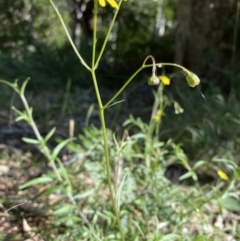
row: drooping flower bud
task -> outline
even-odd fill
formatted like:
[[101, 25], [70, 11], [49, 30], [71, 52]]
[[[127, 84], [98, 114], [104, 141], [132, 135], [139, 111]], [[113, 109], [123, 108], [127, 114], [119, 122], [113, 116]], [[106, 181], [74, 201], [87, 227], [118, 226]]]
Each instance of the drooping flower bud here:
[[152, 74], [152, 75], [148, 80], [148, 84], [151, 85], [158, 85], [160, 82], [159, 78], [154, 74]]
[[174, 106], [175, 114], [178, 114], [176, 115], [183, 113], [184, 111], [184, 110], [180, 105], [178, 102], [174, 101]]
[[194, 87], [198, 85], [199, 85], [200, 81], [200, 80], [197, 75], [189, 71], [186, 71], [185, 74], [186, 74], [186, 78], [187, 82], [190, 87]]

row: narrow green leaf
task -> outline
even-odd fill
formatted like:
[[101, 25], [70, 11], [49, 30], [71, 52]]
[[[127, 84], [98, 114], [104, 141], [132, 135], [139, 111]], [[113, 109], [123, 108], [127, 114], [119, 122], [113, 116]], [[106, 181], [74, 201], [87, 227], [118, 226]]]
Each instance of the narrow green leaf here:
[[7, 85], [13, 89], [15, 90], [13, 91], [15, 91], [19, 94], [20, 93], [18, 88], [17, 81], [14, 82], [16, 83], [11, 83], [5, 80], [0, 80], [0, 83], [6, 84]]
[[20, 95], [22, 95], [23, 97], [25, 89], [27, 84], [30, 79], [28, 76], [27, 80], [26, 78], [22, 85], [20, 91]]
[[50, 131], [46, 136], [44, 139], [45, 143], [52, 137], [56, 130], [56, 127], [53, 127]]
[[161, 241], [169, 241], [180, 240], [180, 236], [176, 234], [168, 234], [164, 235], [161, 239]]
[[84, 199], [90, 196], [94, 195], [94, 189], [89, 189], [91, 190], [88, 190], [82, 193], [78, 194], [73, 197], [75, 199], [73, 200]]
[[187, 179], [191, 177], [193, 178], [193, 173], [190, 171], [184, 174], [179, 177], [179, 180], [183, 180]]
[[19, 115], [26, 115], [24, 114], [26, 113], [22, 112], [13, 106], [12, 109]]
[[19, 189], [23, 189], [37, 184], [42, 184], [47, 183], [52, 181], [54, 180], [50, 177], [45, 175], [43, 176], [42, 176], [38, 178], [33, 179], [19, 186]]
[[66, 169], [62, 163], [59, 158], [56, 158], [56, 160], [58, 164], [60, 167], [61, 173], [66, 181], [67, 181], [68, 185], [67, 188], [68, 192], [72, 193], [72, 187], [71, 182], [70, 180]]
[[118, 142], [117, 142], [115, 133], [113, 133], [113, 139], [115, 144], [117, 148], [118, 153], [120, 150], [120, 148]]
[[116, 205], [118, 210], [120, 210], [121, 200], [121, 194], [123, 189], [124, 183], [129, 172], [130, 171], [127, 171], [124, 176], [118, 188], [116, 195]]
[[146, 137], [146, 135], [142, 133], [137, 133], [139, 134], [135, 134], [131, 136], [133, 140], [134, 139], [145, 139]]
[[32, 116], [33, 110], [33, 108], [31, 107], [29, 107], [29, 111], [31, 116]]
[[75, 207], [71, 204], [67, 204], [62, 207], [53, 212], [54, 215], [59, 216], [63, 216], [67, 215], [72, 212], [72, 211], [74, 208]]
[[40, 143], [38, 140], [29, 138], [23, 137], [22, 140], [27, 143], [37, 145], [41, 144]]
[[193, 170], [195, 170], [201, 166], [208, 164], [207, 163], [207, 162], [203, 160], [200, 160], [196, 162], [193, 167]]
[[68, 139], [67, 139], [58, 144], [54, 149], [52, 153], [52, 158], [55, 160], [57, 156], [63, 147], [68, 144], [68, 143], [74, 139], [75, 138], [70, 138]]
[[27, 116], [22, 116], [24, 115], [18, 117], [14, 120], [17, 122], [23, 120], [25, 120], [27, 123], [28, 121], [29, 120]]
[[120, 149], [121, 153], [124, 149], [124, 148], [128, 146], [129, 142], [127, 141], [128, 142], [124, 142], [121, 147], [121, 151]]
[[94, 109], [94, 104], [90, 105], [90, 106], [88, 110], [85, 122], [85, 126], [88, 126], [89, 124], [89, 120], [92, 113]]
[[113, 103], [106, 107], [108, 108], [112, 106], [116, 105], [125, 101], [126, 100], [119, 100], [121, 101], [117, 101]]
[[[134, 226], [135, 224], [135, 226], [140, 233], [144, 239], [146, 238], [144, 232], [141, 227], [140, 228], [139, 222], [132, 220], [131, 221], [131, 222]], [[139, 240], [138, 238], [137, 240]]]

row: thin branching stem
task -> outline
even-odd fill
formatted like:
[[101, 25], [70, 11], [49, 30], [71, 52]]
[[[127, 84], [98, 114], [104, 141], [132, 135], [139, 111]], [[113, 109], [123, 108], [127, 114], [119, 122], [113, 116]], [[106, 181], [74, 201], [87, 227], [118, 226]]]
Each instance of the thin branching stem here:
[[109, 155], [108, 144], [107, 134], [106, 129], [104, 113], [104, 109], [100, 109], [100, 118], [102, 129], [104, 144], [104, 149], [106, 161], [106, 169], [108, 186], [110, 194], [110, 196], [112, 204], [118, 225], [119, 231], [121, 236], [121, 240], [123, 241], [125, 240], [123, 232], [121, 225], [119, 212], [116, 205], [116, 199], [113, 190], [111, 178], [111, 171]]
[[119, 213], [117, 209], [114, 192], [113, 191], [112, 183], [111, 178], [111, 171], [109, 154], [108, 145], [108, 141], [106, 127], [105, 121], [104, 108], [103, 108], [101, 99], [98, 86], [97, 81], [94, 70], [92, 70], [92, 77], [94, 85], [98, 103], [100, 120], [101, 124], [103, 137], [104, 145], [104, 151], [106, 162], [106, 170], [108, 186], [110, 194], [110, 197], [114, 211], [118, 225], [119, 231], [121, 236], [121, 240], [123, 241], [125, 240], [124, 237], [123, 231], [121, 226]]
[[90, 71], [91, 69], [84, 60], [78, 51], [69, 33], [62, 17], [57, 7], [52, 0], [49, 0], [57, 15], [62, 25], [66, 35], [76, 55], [79, 59], [82, 64], [86, 69]]
[[136, 71], [135, 72], [124, 84], [111, 99], [105, 104], [103, 108], [105, 109], [117, 98], [130, 83], [138, 73], [142, 71], [145, 67], [146, 66], [142, 66]]
[[[106, 45], [108, 41], [110, 34], [112, 31], [112, 29], [113, 27], [117, 16], [123, 0], [121, 0], [119, 3], [119, 9], [116, 10], [115, 13], [113, 17], [107, 33], [105, 38], [101, 49], [95, 64], [95, 67], [96, 69], [101, 59], [103, 54], [106, 47]], [[96, 0], [95, 1], [96, 3]]]
[[93, 24], [93, 32], [92, 49], [92, 65], [91, 69], [94, 70], [95, 66], [94, 67], [95, 63], [96, 50], [97, 36], [97, 21], [98, 13], [97, 15], [98, 11], [98, 5], [96, 1], [94, 1], [94, 7]]
[[[25, 109], [27, 113], [29, 119], [29, 123], [32, 128], [34, 133], [36, 137], [40, 143], [44, 143], [44, 140], [39, 131], [34, 120], [33, 120], [31, 111], [27, 101], [24, 95], [22, 94], [20, 94], [20, 97], [23, 103]], [[62, 181], [62, 179], [61, 175], [60, 175], [58, 170], [52, 157], [51, 156], [50, 151], [46, 145], [45, 145], [41, 147], [41, 150], [45, 156], [50, 162], [55, 173], [59, 181]]]

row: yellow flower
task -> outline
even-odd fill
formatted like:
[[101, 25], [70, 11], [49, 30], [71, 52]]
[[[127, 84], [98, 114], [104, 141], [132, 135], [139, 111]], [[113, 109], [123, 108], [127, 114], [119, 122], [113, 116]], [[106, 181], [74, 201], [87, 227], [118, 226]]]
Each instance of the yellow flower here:
[[217, 173], [220, 178], [224, 180], [229, 180], [229, 178], [226, 173], [220, 170], [218, 170]]
[[[106, 6], [106, 2], [107, 2], [114, 8], [119, 9], [119, 6], [115, 0], [98, 0], [100, 5], [100, 6], [105, 7]], [[126, 1], [128, 0], [123, 0]]]
[[167, 76], [163, 75], [162, 75], [160, 76], [159, 77], [159, 78], [162, 82], [164, 85], [170, 85], [170, 80]]
[[155, 121], [159, 121], [161, 118], [162, 114], [162, 110], [160, 109], [158, 109], [154, 117]]

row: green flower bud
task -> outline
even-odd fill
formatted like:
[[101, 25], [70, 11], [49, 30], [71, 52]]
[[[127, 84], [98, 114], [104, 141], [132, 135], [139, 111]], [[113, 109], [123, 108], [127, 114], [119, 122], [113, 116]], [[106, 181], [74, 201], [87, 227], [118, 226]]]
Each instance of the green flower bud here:
[[159, 78], [154, 74], [151, 74], [153, 75], [149, 78], [148, 83], [150, 85], [158, 85], [160, 82]]
[[200, 80], [197, 75], [189, 71], [185, 72], [186, 74], [186, 78], [187, 82], [190, 87], [194, 87], [198, 85], [199, 85], [200, 81]]

